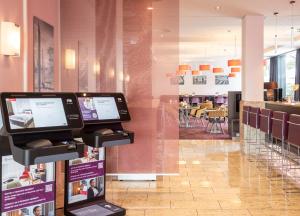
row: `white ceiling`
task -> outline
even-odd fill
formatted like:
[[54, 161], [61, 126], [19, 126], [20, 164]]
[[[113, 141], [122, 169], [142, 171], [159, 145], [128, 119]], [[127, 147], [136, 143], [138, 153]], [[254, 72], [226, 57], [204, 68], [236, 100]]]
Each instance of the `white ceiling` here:
[[[265, 16], [265, 33], [264, 37], [265, 45], [265, 50], [271, 50], [265, 53], [266, 56], [274, 55], [275, 18], [273, 14], [275, 10], [279, 12], [278, 19], [278, 44], [281, 48], [280, 52], [290, 49], [291, 6], [289, 4], [289, 0], [180, 0], [180, 52], [181, 62], [194, 62], [201, 58], [210, 58], [223, 56], [226, 57], [232, 57], [236, 55], [240, 55], [241, 45], [241, 20], [243, 16], [250, 14], [260, 14]], [[300, 39], [300, 18], [300, 0], [296, 3], [294, 11], [295, 37]], [[216, 10], [216, 6], [220, 6], [220, 10]], [[296, 46], [300, 45], [300, 40], [296, 44]], [[237, 52], [236, 50], [234, 45], [237, 44]], [[235, 37], [237, 39], [235, 44]]]

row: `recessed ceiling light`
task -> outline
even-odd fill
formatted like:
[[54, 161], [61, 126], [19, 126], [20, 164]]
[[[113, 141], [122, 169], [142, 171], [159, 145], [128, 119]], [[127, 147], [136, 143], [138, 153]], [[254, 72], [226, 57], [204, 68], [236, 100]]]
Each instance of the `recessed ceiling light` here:
[[148, 10], [152, 10], [155, 9], [151, 6], [148, 6], [147, 9]]
[[219, 11], [221, 8], [220, 4], [219, 6], [218, 4], [216, 7], [215, 5], [215, 10]]

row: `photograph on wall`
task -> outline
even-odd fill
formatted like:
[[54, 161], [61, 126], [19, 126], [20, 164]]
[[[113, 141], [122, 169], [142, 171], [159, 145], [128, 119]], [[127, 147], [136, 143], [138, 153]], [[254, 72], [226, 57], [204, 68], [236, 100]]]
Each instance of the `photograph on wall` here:
[[184, 77], [185, 76], [178, 76], [178, 84], [180, 85], [184, 85], [185, 82]]
[[48, 92], [54, 91], [54, 27], [51, 25], [43, 21], [36, 17], [33, 17], [33, 32], [34, 66], [34, 91], [39, 92]]
[[9, 155], [10, 156], [2, 156], [1, 164], [2, 168], [1, 191], [1, 197], [2, 201], [1, 212], [1, 216], [22, 215], [26, 215], [30, 216], [41, 215], [50, 216], [55, 215], [55, 208], [54, 204], [55, 196], [55, 170], [54, 163], [45, 163], [27, 166], [24, 166], [14, 161], [13, 156]]
[[229, 85], [229, 80], [227, 75], [216, 75], [215, 78], [215, 84], [218, 85]]
[[68, 171], [68, 202], [69, 204], [78, 202], [86, 200], [94, 199], [100, 196], [104, 196], [104, 148], [85, 147], [84, 157], [72, 160], [69, 161]]
[[201, 75], [203, 76], [193, 76], [193, 85], [206, 85], [207, 83], [207, 76]]

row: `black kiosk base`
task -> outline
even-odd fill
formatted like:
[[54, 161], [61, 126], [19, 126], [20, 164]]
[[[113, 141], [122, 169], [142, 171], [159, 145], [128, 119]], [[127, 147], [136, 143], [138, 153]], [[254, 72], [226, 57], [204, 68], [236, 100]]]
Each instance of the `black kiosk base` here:
[[78, 216], [121, 216], [126, 215], [126, 210], [123, 208], [110, 203], [105, 200], [105, 148], [110, 147], [134, 143], [134, 133], [123, 129], [122, 122], [131, 120], [125, 99], [122, 93], [78, 93], [77, 95], [80, 108], [84, 122], [84, 128], [79, 131], [74, 131], [74, 137], [86, 144], [84, 153], [84, 157], [78, 159], [66, 161], [65, 194], [65, 215]]

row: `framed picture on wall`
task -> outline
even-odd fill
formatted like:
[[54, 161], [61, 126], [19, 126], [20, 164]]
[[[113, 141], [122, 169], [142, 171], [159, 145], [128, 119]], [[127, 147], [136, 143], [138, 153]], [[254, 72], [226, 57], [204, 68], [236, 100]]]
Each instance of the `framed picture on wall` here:
[[203, 75], [199, 76], [193, 76], [193, 85], [206, 85], [207, 83], [207, 76]]
[[178, 84], [180, 85], [184, 85], [185, 82], [184, 77], [185, 76], [178, 76]]
[[33, 38], [34, 72], [34, 91], [39, 92], [45, 92], [54, 91], [54, 27], [51, 25], [43, 21], [36, 17], [33, 17]]
[[170, 84], [173, 85], [184, 85], [184, 76], [173, 76], [175, 77], [171, 77], [170, 80]]
[[227, 75], [216, 75], [215, 78], [215, 85], [229, 85], [229, 80]]

